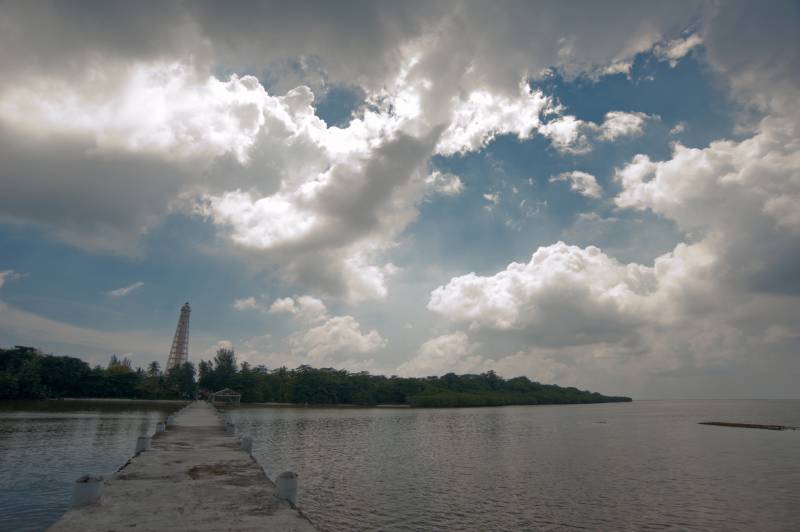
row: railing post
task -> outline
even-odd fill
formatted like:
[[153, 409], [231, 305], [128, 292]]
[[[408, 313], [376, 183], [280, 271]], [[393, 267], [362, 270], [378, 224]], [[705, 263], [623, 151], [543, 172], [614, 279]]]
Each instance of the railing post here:
[[137, 454], [141, 452], [149, 449], [150, 447], [151, 438], [148, 436], [139, 436], [136, 443], [135, 454]]
[[252, 439], [250, 436], [246, 436], [242, 438], [241, 443], [242, 450], [246, 452], [250, 455], [252, 455]]
[[102, 490], [103, 480], [103, 476], [95, 476], [85, 475], [76, 480], [73, 489], [71, 504], [71, 508], [78, 508], [96, 503], [100, 498]]
[[277, 479], [276, 488], [276, 494], [279, 499], [287, 500], [293, 508], [296, 504], [297, 496], [297, 473], [287, 471], [280, 474]]

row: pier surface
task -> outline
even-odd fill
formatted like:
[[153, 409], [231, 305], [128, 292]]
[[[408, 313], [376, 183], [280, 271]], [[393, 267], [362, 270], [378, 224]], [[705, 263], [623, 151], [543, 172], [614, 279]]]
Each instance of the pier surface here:
[[238, 438], [225, 435], [224, 426], [212, 407], [203, 402], [194, 402], [175, 415], [175, 423], [152, 438], [151, 447], [133, 458], [104, 484], [100, 502], [91, 506], [70, 510], [48, 530], [56, 532], [75, 531], [169, 530], [174, 531], [315, 531], [310, 522], [286, 502], [276, 498], [274, 485], [257, 462], [241, 449]]

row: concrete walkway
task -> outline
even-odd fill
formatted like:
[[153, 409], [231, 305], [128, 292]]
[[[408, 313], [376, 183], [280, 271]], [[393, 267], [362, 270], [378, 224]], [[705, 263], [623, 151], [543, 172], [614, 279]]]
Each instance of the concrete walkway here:
[[256, 461], [241, 449], [237, 438], [225, 435], [223, 424], [210, 405], [195, 401], [175, 415], [175, 423], [164, 432], [153, 437], [150, 449], [133, 458], [104, 484], [100, 503], [69, 511], [48, 530], [55, 532], [78, 531], [168, 530], [173, 531], [315, 531], [310, 522], [285, 502], [274, 497], [275, 488]]

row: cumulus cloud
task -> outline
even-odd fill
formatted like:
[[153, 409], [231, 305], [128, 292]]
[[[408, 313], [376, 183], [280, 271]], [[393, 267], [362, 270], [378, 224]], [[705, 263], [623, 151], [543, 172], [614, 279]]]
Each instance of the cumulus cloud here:
[[[352, 302], [385, 297], [394, 266], [381, 258], [416, 215], [426, 188], [425, 171], [432, 154], [452, 155], [481, 149], [497, 135], [512, 134], [524, 140], [540, 129], [564, 149], [579, 152], [584, 149], [569, 117], [542, 125], [542, 117], [555, 111], [549, 99], [528, 82], [552, 64], [569, 76], [629, 59], [692, 13], [668, 7], [631, 7], [621, 15], [590, 7], [591, 15], [508, 4], [503, 15], [480, 5], [461, 4], [448, 8], [423, 3], [412, 10], [368, 3], [344, 14], [326, 5], [292, 7], [286, 17], [274, 17], [257, 6], [245, 10], [196, 5], [135, 12], [117, 3], [102, 12], [74, 9], [55, 20], [46, 7], [4, 6], [2, 41], [21, 53], [2, 58], [6, 77], [0, 84], [0, 154], [5, 162], [0, 187], [0, 220], [38, 224], [62, 240], [95, 250], [135, 254], [140, 237], [159, 225], [168, 213], [188, 204], [218, 227], [221, 234], [265, 266], [278, 265], [286, 280], [305, 285], [316, 292]], [[363, 90], [367, 101], [345, 128], [329, 127], [314, 112], [314, 92], [324, 84], [351, 83]], [[267, 69], [276, 78], [272, 95], [255, 77], [243, 74], [219, 75], [220, 66], [232, 73]], [[434, 188], [448, 195], [459, 191], [456, 180]], [[581, 28], [567, 23], [583, 21], [589, 15], [595, 23]], [[117, 27], [113, 35], [85, 29]], [[627, 28], [625, 32], [597, 28], [602, 25]], [[56, 178], [50, 170], [55, 160], [61, 170]], [[147, 44], [132, 37], [147, 34]]]
[[478, 371], [485, 363], [480, 355], [475, 353], [478, 346], [472, 343], [464, 332], [458, 331], [453, 333], [442, 335], [424, 342], [419, 349], [415, 357], [398, 366], [397, 371], [399, 375], [421, 377], [435, 375], [440, 375], [451, 372], [458, 373], [473, 373]]
[[437, 152], [442, 155], [449, 155], [479, 150], [497, 135], [514, 134], [520, 139], [528, 139], [540, 123], [540, 116], [544, 113], [550, 113], [554, 111], [551, 100], [539, 91], [534, 91], [524, 82], [520, 87], [520, 95], [511, 98], [484, 90], [472, 92], [468, 98], [457, 103], [452, 112], [452, 116], [449, 126], [444, 131], [437, 145]]
[[[787, 118], [764, 118], [755, 136], [739, 141], [717, 140], [705, 148], [688, 148], [677, 143], [670, 159], [657, 162], [639, 154], [615, 173], [621, 189], [614, 201], [620, 209], [648, 210], [676, 224], [686, 240], [653, 260], [652, 265], [621, 262], [593, 246], [582, 248], [559, 243], [538, 248], [528, 263], [514, 263], [494, 275], [480, 276], [473, 273], [456, 277], [433, 291], [427, 307], [450, 322], [467, 324], [483, 343], [497, 331], [539, 350], [548, 348], [567, 357], [574, 346], [583, 346], [584, 354], [605, 362], [595, 369], [604, 372], [631, 362], [630, 371], [670, 372], [685, 368], [747, 363], [757, 352], [779, 357], [791, 351], [798, 335], [797, 324], [790, 316], [800, 303], [796, 281], [800, 266], [800, 226], [792, 206], [799, 203], [800, 163], [795, 122]], [[513, 356], [521, 364], [527, 350]], [[572, 365], [569, 358], [558, 358], [563, 364]]]
[[312, 296], [306, 295], [296, 297], [288, 297], [276, 299], [269, 308], [269, 312], [273, 314], [287, 314], [308, 322], [317, 322], [328, 318], [327, 309], [323, 301]]
[[580, 171], [566, 172], [553, 176], [548, 180], [552, 182], [562, 181], [570, 183], [570, 189], [578, 193], [587, 197], [598, 199], [602, 196], [602, 190], [594, 176], [588, 173]]
[[428, 309], [440, 314], [452, 321], [469, 323], [474, 328], [535, 331], [542, 336], [543, 341], [557, 343], [570, 342], [576, 344], [595, 341], [598, 336], [614, 335], [613, 327], [636, 321], [639, 299], [656, 289], [656, 279], [652, 269], [637, 264], [623, 265], [591, 245], [585, 249], [560, 243], [539, 248], [527, 264], [512, 263], [504, 270], [490, 277], [479, 276], [472, 273], [454, 278], [431, 293]]
[[144, 286], [144, 284], [141, 280], [127, 286], [108, 291], [107, 294], [116, 297], [123, 297], [128, 295], [134, 291]]
[[157, 152], [169, 158], [212, 157], [231, 152], [241, 161], [247, 161], [247, 151], [264, 122], [265, 105], [275, 104], [254, 76], [234, 76], [224, 82], [212, 76], [199, 80], [190, 65], [178, 63], [135, 64], [121, 75], [122, 80], [104, 100], [99, 101], [87, 86], [77, 87], [57, 79], [44, 81], [32, 86], [18, 86], [7, 88], [0, 99], [0, 119], [18, 130], [33, 135], [55, 136], [69, 134], [90, 135], [100, 150], [121, 149], [134, 152]]
[[731, 229], [746, 226], [754, 227], [759, 219], [770, 218], [772, 222], [794, 233], [800, 231], [800, 220], [788, 205], [800, 201], [800, 189], [798, 178], [800, 174], [800, 153], [797, 148], [797, 124], [792, 120], [771, 117], [762, 121], [758, 134], [741, 142], [722, 140], [713, 142], [706, 148], [688, 148], [680, 144], [675, 145], [672, 158], [666, 161], [653, 161], [645, 155], [638, 155], [628, 164], [617, 171], [616, 178], [622, 186], [622, 190], [615, 200], [618, 206], [625, 208], [648, 209], [673, 220], [686, 230], [704, 227], [732, 233]]
[[635, 137], [642, 134], [647, 120], [658, 118], [639, 112], [610, 111], [605, 114], [603, 122], [599, 124], [578, 119], [574, 116], [570, 115], [561, 116], [542, 125], [538, 130], [542, 135], [550, 139], [554, 147], [561, 152], [578, 155], [587, 153], [592, 150], [592, 139], [609, 142], [628, 137]]
[[603, 123], [599, 127], [600, 133], [599, 140], [612, 141], [618, 138], [625, 137], [634, 137], [642, 134], [646, 120], [650, 118], [646, 113], [636, 112], [611, 111], [605, 114]]
[[567, 153], [578, 154], [582, 154], [591, 151], [591, 147], [585, 131], [592, 128], [587, 127], [588, 123], [578, 119], [570, 114], [550, 121], [539, 128], [539, 132], [546, 137], [550, 139], [554, 147], [560, 151]]
[[375, 330], [364, 333], [358, 321], [351, 316], [337, 316], [328, 319], [322, 324], [291, 336], [288, 340], [291, 352], [298, 356], [304, 356], [313, 361], [318, 365], [326, 364], [332, 356], [337, 355], [341, 358], [347, 358], [356, 355], [364, 355], [385, 348], [388, 342]]

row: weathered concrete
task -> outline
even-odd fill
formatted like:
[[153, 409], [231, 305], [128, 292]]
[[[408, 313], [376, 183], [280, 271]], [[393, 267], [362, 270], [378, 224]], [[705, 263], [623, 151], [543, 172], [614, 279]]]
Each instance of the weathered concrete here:
[[106, 481], [99, 504], [71, 510], [49, 529], [53, 532], [130, 530], [211, 531], [293, 531], [302, 532], [315, 530], [309, 521], [285, 502], [275, 497], [275, 487], [254, 459], [241, 449], [237, 438], [225, 435], [224, 425], [210, 405], [196, 401], [175, 415], [175, 423], [151, 439], [151, 448], [135, 456], [119, 471]]

